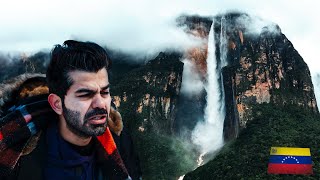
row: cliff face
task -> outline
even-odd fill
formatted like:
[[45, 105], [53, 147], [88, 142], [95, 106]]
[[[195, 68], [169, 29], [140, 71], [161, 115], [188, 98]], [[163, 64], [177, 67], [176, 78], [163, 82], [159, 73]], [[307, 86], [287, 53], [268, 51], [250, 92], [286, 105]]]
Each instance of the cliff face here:
[[[230, 13], [214, 17], [214, 23], [216, 54], [219, 67], [219, 60], [223, 52], [220, 52], [220, 42], [224, 41], [220, 38], [221, 30], [225, 30], [227, 45], [227, 59], [228, 65], [222, 69], [226, 109], [226, 116], [224, 124], [224, 136], [226, 140], [237, 137], [240, 128], [246, 128], [246, 123], [252, 119], [252, 107], [257, 104], [266, 103], [273, 103], [279, 105], [293, 104], [311, 111], [317, 113], [318, 111], [309, 69], [303, 59], [295, 49], [292, 44], [281, 31], [277, 25], [273, 24], [257, 29], [252, 29], [255, 18], [243, 13]], [[208, 33], [212, 22], [209, 18], [193, 16], [191, 17], [180, 17], [178, 22], [184, 21], [188, 28], [186, 31], [203, 38], [206, 43], [207, 43]], [[199, 50], [195, 53], [188, 54], [194, 62], [198, 63], [197, 67], [206, 79], [206, 61], [207, 51], [203, 50]], [[205, 44], [199, 48], [206, 49], [208, 44]], [[223, 18], [226, 26], [221, 28]], [[194, 52], [193, 48], [189, 51]]]
[[[183, 59], [191, 66], [193, 76], [199, 77], [200, 81], [204, 82], [207, 76], [207, 62], [206, 62], [208, 51], [208, 36], [212, 22], [211, 18], [206, 17], [194, 16], [182, 16], [176, 19], [178, 27], [183, 28], [186, 33], [191, 35], [197, 38], [202, 39], [200, 45], [191, 48], [185, 51], [183, 55]], [[174, 130], [176, 134], [180, 134], [183, 138], [190, 139], [192, 134], [192, 131], [196, 125], [198, 121], [203, 119], [206, 99], [206, 91], [197, 89], [198, 91], [194, 93], [180, 93], [178, 99], [178, 109], [176, 118], [174, 126]], [[187, 77], [184, 77], [185, 83], [198, 83], [193, 81], [188, 82]], [[188, 70], [185, 69], [187, 73]]]
[[[318, 112], [313, 86], [309, 69], [303, 59], [295, 49], [292, 44], [281, 31], [279, 27], [275, 25], [271, 25], [262, 29], [261, 33], [257, 33], [251, 32], [245, 25], [239, 22], [239, 18], [251, 18], [243, 14], [230, 14], [225, 16], [227, 20], [227, 25], [231, 24], [230, 28], [226, 28], [228, 36], [229, 45], [227, 57], [229, 64], [223, 69], [226, 98], [226, 106], [227, 112], [225, 122], [225, 138], [229, 139], [237, 136], [238, 129], [246, 127], [246, 123], [253, 118], [251, 110], [253, 105], [264, 103], [273, 103], [279, 105], [284, 105], [289, 104], [296, 105], [316, 113]], [[220, 27], [217, 22], [214, 27]], [[237, 120], [239, 127], [237, 127]]]
[[[237, 139], [223, 148], [215, 158], [208, 163], [187, 174], [184, 179], [231, 179], [235, 177], [247, 179], [276, 179], [280, 176], [272, 176], [266, 173], [265, 167], [269, 160], [269, 151], [271, 146], [308, 147], [312, 149], [319, 149], [318, 143], [314, 139], [319, 133], [319, 115], [309, 68], [292, 44], [281, 31], [279, 26], [273, 24], [257, 29], [252, 29], [255, 18], [242, 13], [228, 13], [230, 14], [219, 15], [214, 18], [214, 29], [217, 61], [219, 61], [221, 53], [218, 45], [224, 40], [220, 39], [221, 29], [226, 31], [228, 65], [222, 68], [224, 92], [225, 92], [226, 115], [224, 123], [224, 140]], [[225, 26], [221, 28], [222, 19], [225, 19]], [[314, 177], [318, 178], [316, 172]]]
[[[203, 118], [206, 101], [206, 95], [205, 90], [192, 97], [183, 95], [180, 91], [182, 82], [183, 66], [181, 59], [188, 59], [195, 65], [196, 71], [201, 77], [203, 82], [206, 83], [207, 73], [208, 36], [213, 17], [183, 16], [177, 20], [179, 26], [192, 35], [203, 40], [201, 45], [190, 49], [183, 54], [168, 52], [160, 53], [152, 60], [147, 59], [139, 60], [134, 57], [108, 50], [113, 60], [113, 66], [110, 73], [111, 92], [116, 105], [123, 116], [124, 124], [129, 127], [138, 149], [146, 179], [155, 177], [161, 168], [166, 168], [168, 173], [176, 175], [178, 171], [172, 173], [172, 169], [181, 168], [186, 156], [184, 146], [177, 148], [177, 144], [172, 135], [185, 127], [192, 131], [199, 119]], [[221, 28], [222, 15], [214, 17], [214, 23], [216, 55], [218, 61], [223, 53], [219, 50], [221, 29], [226, 31], [228, 65], [222, 69], [226, 109], [226, 115], [224, 123], [224, 136], [227, 140], [237, 137], [241, 129], [246, 128], [248, 122], [255, 117], [253, 107], [265, 103], [271, 103], [277, 105], [295, 105], [313, 113], [318, 113], [314, 92], [309, 70], [306, 64], [290, 42], [276, 25], [265, 27], [256, 32], [252, 30], [250, 24], [253, 20], [249, 15], [238, 13], [223, 14], [226, 27]], [[0, 56], [0, 62], [5, 62], [7, 68], [3, 68], [0, 72], [3, 76], [1, 80], [26, 72], [45, 72], [45, 68], [49, 55], [45, 53], [39, 53], [27, 59], [22, 57], [10, 64]], [[184, 167], [181, 173], [194, 168]], [[142, 62], [148, 60], [147, 64], [133, 62]], [[7, 69], [15, 69], [11, 72], [7, 72]], [[221, 62], [217, 62], [219, 67]]]
[[123, 118], [124, 125], [128, 127], [133, 139], [135, 148], [138, 152], [144, 179], [174, 179], [184, 173], [193, 169], [195, 160], [194, 153], [191, 149], [186, 147], [175, 135], [175, 128], [177, 117], [177, 113], [179, 97], [182, 80], [183, 68], [184, 64], [180, 61], [182, 54], [166, 52], [160, 54], [146, 64], [141, 64], [135, 67], [128, 67], [126, 72], [119, 75], [119, 70], [114, 71], [114, 77], [116, 81], [112, 82], [111, 92], [116, 105]]
[[206, 77], [207, 71], [207, 62], [206, 62], [208, 50], [208, 36], [212, 22], [211, 18], [207, 17], [193, 16], [182, 16], [178, 18], [177, 19], [177, 25], [183, 27], [184, 27], [185, 32], [203, 40], [201, 44], [199, 46], [191, 48], [185, 52], [184, 57], [191, 61], [191, 62], [195, 64], [198, 73], [204, 78]]
[[183, 63], [180, 61], [181, 55], [174, 53], [160, 53], [156, 58], [150, 61], [144, 66], [132, 70], [127, 73], [113, 86], [112, 93], [115, 103], [121, 112], [124, 111], [123, 115], [128, 117], [124, 118], [130, 125], [133, 131], [138, 131], [142, 133], [146, 131], [169, 134], [173, 133], [173, 125], [176, 117], [177, 105], [177, 98], [179, 94], [181, 85], [183, 68]]

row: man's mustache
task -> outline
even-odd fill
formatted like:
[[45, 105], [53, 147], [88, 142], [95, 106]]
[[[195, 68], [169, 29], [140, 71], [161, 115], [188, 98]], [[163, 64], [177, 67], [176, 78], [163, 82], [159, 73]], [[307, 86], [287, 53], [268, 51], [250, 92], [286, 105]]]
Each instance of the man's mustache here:
[[108, 114], [107, 110], [99, 108], [95, 108], [97, 109], [94, 109], [86, 113], [84, 118], [86, 122], [87, 121], [88, 121], [89, 118], [96, 115], [106, 115], [108, 118]]

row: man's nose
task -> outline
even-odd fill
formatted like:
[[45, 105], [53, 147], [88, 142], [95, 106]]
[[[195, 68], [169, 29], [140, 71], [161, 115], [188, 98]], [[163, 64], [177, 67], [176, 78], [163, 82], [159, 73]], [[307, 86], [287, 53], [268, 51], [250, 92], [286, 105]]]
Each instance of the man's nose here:
[[97, 108], [104, 109], [106, 108], [106, 99], [104, 98], [99, 94], [97, 94], [94, 98], [92, 103], [92, 107], [93, 109]]

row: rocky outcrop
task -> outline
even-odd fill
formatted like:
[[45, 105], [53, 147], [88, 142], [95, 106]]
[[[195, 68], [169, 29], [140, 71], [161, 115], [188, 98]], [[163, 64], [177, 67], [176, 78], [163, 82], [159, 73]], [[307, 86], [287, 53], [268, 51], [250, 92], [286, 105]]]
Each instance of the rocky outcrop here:
[[[249, 29], [239, 19], [247, 18], [252, 18], [245, 14], [235, 14], [226, 14], [227, 24], [231, 26], [227, 28], [229, 47], [227, 57], [229, 65], [224, 68], [224, 80], [226, 95], [226, 108], [228, 111], [225, 121], [225, 138], [229, 139], [236, 136], [238, 129], [246, 127], [246, 123], [252, 118], [251, 108], [256, 104], [267, 103], [273, 103], [278, 105], [293, 104], [317, 113], [318, 111], [309, 69], [303, 59], [295, 49], [292, 44], [281, 31], [277, 25], [270, 25], [265, 27], [259, 32], [253, 32]], [[216, 23], [214, 28], [218, 30], [220, 25]], [[238, 121], [238, 126], [234, 123]], [[235, 108], [235, 112], [231, 110]], [[218, 19], [221, 17], [215, 17]], [[220, 33], [219, 31], [214, 33]]]
[[204, 78], [206, 77], [207, 71], [207, 62], [206, 62], [208, 50], [208, 37], [210, 29], [210, 27], [212, 23], [212, 18], [207, 17], [193, 16], [179, 16], [181, 17], [177, 18], [177, 22], [178, 26], [184, 27], [185, 32], [192, 35], [197, 38], [201, 38], [202, 39], [202, 43], [198, 46], [188, 49], [186, 53], [185, 51], [184, 57], [191, 61], [195, 64], [197, 72], [198, 73]]
[[[200, 39], [200, 44], [189, 49], [185, 51], [183, 55], [183, 59], [192, 66], [192, 72], [195, 77], [199, 77], [199, 81], [205, 81], [207, 74], [207, 62], [206, 62], [208, 51], [208, 37], [210, 29], [212, 22], [211, 18], [198, 16], [180, 16], [177, 20], [177, 25], [184, 29], [185, 33], [192, 35], [196, 39]], [[196, 89], [198, 90], [192, 90], [192, 93], [188, 92], [183, 92], [179, 94], [178, 99], [178, 107], [177, 114], [174, 126], [174, 132], [181, 137], [188, 139], [191, 139], [192, 131], [200, 119], [201, 120], [204, 116], [204, 112], [206, 100], [206, 92], [203, 90]], [[184, 77], [187, 82], [187, 77]]]
[[[214, 25], [216, 48], [216, 57], [219, 61], [221, 53], [219, 47], [222, 40], [220, 39], [221, 29], [226, 31], [228, 47], [227, 57], [228, 65], [223, 68], [223, 81], [225, 94], [226, 114], [224, 125], [224, 136], [227, 140], [237, 137], [239, 130], [246, 127], [246, 123], [253, 118], [251, 110], [255, 104], [268, 103], [273, 103], [279, 105], [293, 104], [309, 110], [314, 113], [318, 113], [318, 111], [309, 69], [303, 59], [295, 49], [292, 44], [275, 24], [269, 24], [259, 29], [254, 29], [255, 18], [243, 13], [227, 13], [229, 14], [217, 15], [215, 18]], [[186, 30], [197, 36], [202, 37], [207, 43], [207, 36], [212, 22], [209, 18], [193, 16], [191, 17], [179, 17], [179, 23], [183, 20], [189, 29]], [[191, 49], [187, 56], [196, 63], [200, 73], [206, 77], [206, 59], [207, 51], [201, 49], [208, 48], [205, 44], [198, 50]], [[225, 19], [225, 27], [221, 28], [222, 18]], [[218, 61], [218, 66], [221, 62]]]
[[176, 118], [177, 105], [177, 101], [180, 90], [182, 78], [183, 64], [180, 60], [181, 56], [180, 54], [172, 53], [160, 53], [156, 58], [150, 61], [145, 65], [130, 71], [121, 78], [114, 86], [112, 90], [116, 106], [117, 106], [122, 114], [127, 117], [125, 118], [134, 130], [132, 130], [141, 132], [150, 131], [160, 133], [166, 133], [170, 134], [173, 133], [173, 125]]

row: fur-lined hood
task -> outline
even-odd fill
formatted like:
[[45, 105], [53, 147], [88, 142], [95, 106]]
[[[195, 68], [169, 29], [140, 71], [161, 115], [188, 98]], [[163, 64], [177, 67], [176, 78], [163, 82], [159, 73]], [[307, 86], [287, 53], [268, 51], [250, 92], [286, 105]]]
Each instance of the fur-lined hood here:
[[[28, 97], [30, 97], [36, 95], [45, 94], [49, 92], [48, 88], [46, 85], [45, 79], [45, 75], [43, 74], [32, 74], [28, 73], [26, 74], [22, 74], [4, 82], [4, 83], [0, 84], [0, 116], [21, 99]], [[32, 87], [30, 92], [28, 87]], [[20, 86], [24, 85], [24, 87]]]
[[[7, 110], [16, 104], [16, 103], [25, 98], [43, 94], [48, 94], [49, 91], [44, 74], [23, 74], [16, 77], [0, 85], [0, 117], [6, 114]], [[108, 120], [108, 125], [111, 130], [118, 135], [123, 131], [123, 125], [122, 118], [119, 112], [115, 108], [111, 108], [110, 114], [110, 118]]]

